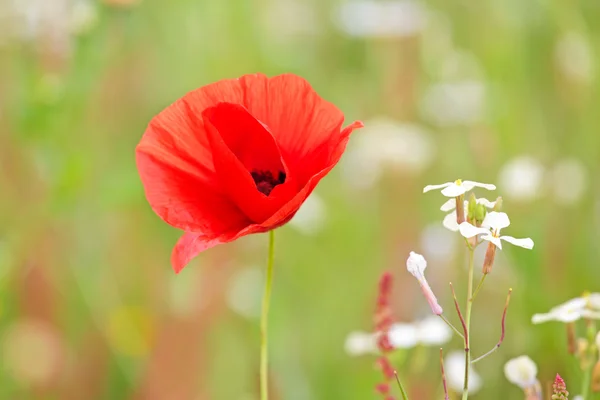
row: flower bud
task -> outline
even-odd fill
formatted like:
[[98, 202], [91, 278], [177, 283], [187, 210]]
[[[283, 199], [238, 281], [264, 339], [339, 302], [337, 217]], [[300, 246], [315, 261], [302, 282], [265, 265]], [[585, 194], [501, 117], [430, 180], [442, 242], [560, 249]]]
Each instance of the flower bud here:
[[569, 393], [567, 390], [565, 382], [559, 374], [557, 374], [554, 383], [552, 387], [553, 389], [553, 394], [551, 398], [553, 400], [568, 400], [568, 397]]
[[462, 195], [456, 197], [456, 208], [457, 224], [459, 225], [463, 222], [465, 222], [464, 198], [464, 194], [460, 194]]
[[496, 200], [495, 205], [493, 209], [493, 211], [495, 211], [500, 212], [502, 209], [503, 201], [502, 197], [498, 197]]
[[495, 259], [496, 249], [496, 245], [491, 242], [489, 242], [485, 255], [483, 266], [482, 270], [483, 274], [489, 274], [492, 270], [493, 264]]

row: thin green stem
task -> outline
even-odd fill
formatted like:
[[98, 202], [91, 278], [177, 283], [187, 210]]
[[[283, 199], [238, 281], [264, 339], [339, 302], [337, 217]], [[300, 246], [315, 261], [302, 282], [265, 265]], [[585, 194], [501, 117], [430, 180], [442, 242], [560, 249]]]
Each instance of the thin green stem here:
[[481, 279], [472, 296], [471, 301], [472, 303], [482, 287], [486, 277], [489, 274], [483, 274]]
[[443, 314], [439, 314], [439, 316], [455, 333], [459, 336], [464, 339], [464, 335], [446, 318]]
[[592, 366], [587, 367], [584, 372], [583, 376], [582, 383], [581, 393], [583, 400], [590, 400], [589, 391], [591, 383], [591, 374], [593, 366], [593, 364], [590, 365]]
[[260, 400], [268, 400], [269, 395], [268, 394], [268, 318], [273, 276], [274, 254], [274, 230], [269, 231], [269, 243], [266, 280], [263, 296], [262, 303], [261, 322], [260, 326], [261, 330], [261, 344], [260, 367]]
[[401, 391], [402, 399], [405, 400], [409, 400], [407, 393], [400, 380], [398, 375], [396, 371], [394, 371], [394, 374], [400, 390]]
[[473, 283], [474, 261], [474, 249], [469, 248], [468, 282], [467, 297], [466, 312], [465, 325], [466, 323], [465, 334], [465, 374], [463, 391], [462, 400], [468, 400], [468, 395], [469, 376], [470, 368], [470, 352], [468, 339], [470, 331], [470, 326], [473, 292]]

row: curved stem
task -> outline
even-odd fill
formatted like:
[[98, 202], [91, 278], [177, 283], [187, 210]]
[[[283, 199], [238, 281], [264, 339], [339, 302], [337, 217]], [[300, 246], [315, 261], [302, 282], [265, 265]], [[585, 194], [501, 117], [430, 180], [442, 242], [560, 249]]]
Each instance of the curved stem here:
[[466, 311], [465, 322], [466, 326], [465, 333], [465, 374], [463, 391], [462, 400], [468, 400], [468, 395], [469, 375], [471, 362], [470, 359], [470, 352], [468, 339], [470, 331], [470, 325], [472, 305], [473, 295], [473, 283], [474, 261], [474, 250], [470, 247], [469, 250], [468, 282]]
[[268, 400], [269, 395], [268, 394], [268, 318], [273, 276], [274, 254], [274, 230], [269, 231], [269, 244], [267, 264], [266, 282], [263, 294], [261, 317], [261, 342], [260, 365], [260, 400]]

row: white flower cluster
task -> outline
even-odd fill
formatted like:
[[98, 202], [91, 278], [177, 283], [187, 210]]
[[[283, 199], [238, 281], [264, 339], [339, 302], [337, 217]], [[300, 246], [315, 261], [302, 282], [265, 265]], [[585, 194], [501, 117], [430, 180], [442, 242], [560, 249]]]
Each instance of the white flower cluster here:
[[[423, 190], [424, 193], [437, 189], [442, 189], [441, 192], [444, 196], [451, 198], [440, 207], [441, 210], [446, 212], [454, 209], [452, 213], [446, 215], [443, 222], [444, 226], [453, 231], [460, 231], [461, 235], [466, 238], [477, 237], [482, 240], [489, 241], [502, 250], [502, 240], [527, 249], [532, 249], [534, 244], [531, 238], [517, 239], [511, 236], [500, 236], [500, 231], [510, 225], [510, 221], [506, 213], [493, 211], [487, 213], [485, 218], [480, 226], [475, 226], [466, 221], [459, 223], [457, 220], [456, 206], [458, 198], [476, 187], [492, 190], [496, 189], [495, 185], [465, 180], [466, 181], [458, 180], [437, 185], [428, 185]], [[493, 209], [497, 204], [484, 198], [478, 198], [477, 203], [482, 205], [489, 209]], [[463, 200], [464, 208], [464, 215], [467, 215], [468, 202]]]

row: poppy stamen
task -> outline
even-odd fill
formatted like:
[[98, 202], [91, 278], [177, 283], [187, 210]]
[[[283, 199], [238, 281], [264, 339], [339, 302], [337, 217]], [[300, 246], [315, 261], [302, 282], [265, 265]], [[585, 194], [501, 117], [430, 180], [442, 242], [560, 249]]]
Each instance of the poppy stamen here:
[[256, 170], [251, 172], [251, 175], [255, 183], [258, 190], [259, 191], [267, 196], [270, 194], [274, 187], [285, 182], [286, 176], [285, 172], [279, 171], [277, 177], [274, 177], [271, 171], [260, 171]]

